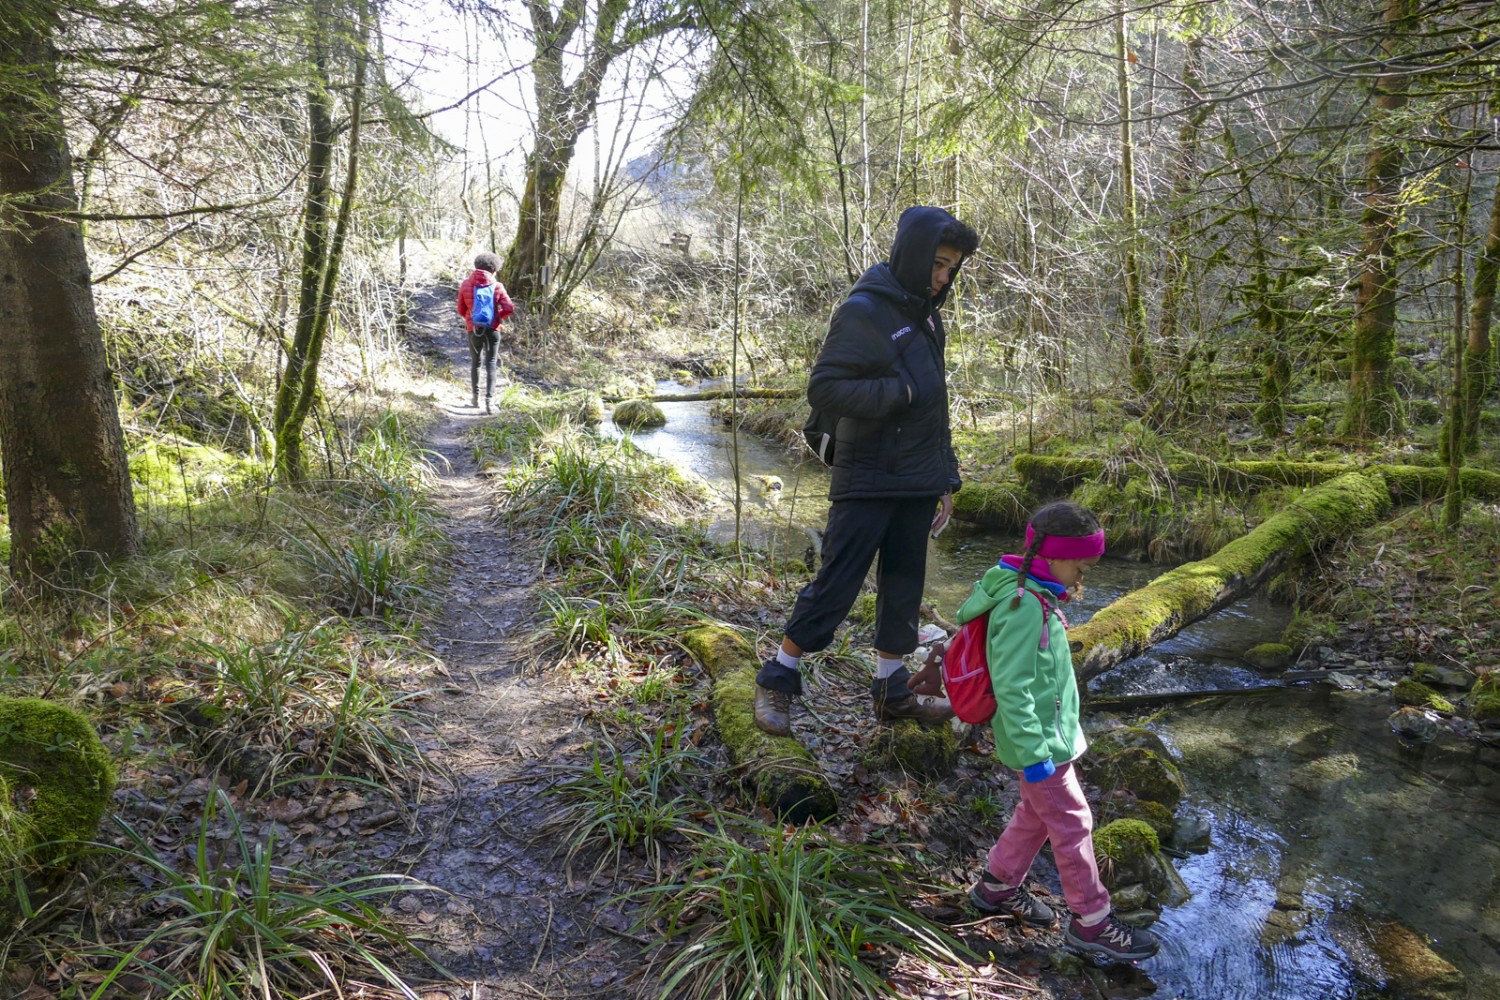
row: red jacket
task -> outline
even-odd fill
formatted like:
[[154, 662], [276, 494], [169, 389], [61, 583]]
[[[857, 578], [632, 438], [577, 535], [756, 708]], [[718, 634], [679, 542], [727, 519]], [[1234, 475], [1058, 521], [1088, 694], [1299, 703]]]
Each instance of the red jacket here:
[[476, 268], [460, 285], [457, 298], [456, 311], [465, 321], [467, 331], [472, 332], [475, 326], [470, 318], [473, 304], [473, 290], [475, 286], [495, 285], [494, 295], [497, 314], [496, 326], [515, 312], [514, 305], [509, 298], [503, 285], [489, 272]]

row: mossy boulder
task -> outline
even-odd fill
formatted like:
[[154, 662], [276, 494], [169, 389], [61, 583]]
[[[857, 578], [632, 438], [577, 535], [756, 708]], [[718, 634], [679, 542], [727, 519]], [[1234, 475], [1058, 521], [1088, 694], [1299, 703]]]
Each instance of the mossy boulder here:
[[1174, 812], [1159, 802], [1115, 796], [1103, 803], [1100, 808], [1100, 819], [1106, 822], [1122, 819], [1138, 820], [1150, 826], [1160, 842], [1172, 839], [1176, 826]]
[[913, 720], [903, 720], [882, 729], [874, 747], [885, 765], [893, 769], [925, 778], [941, 777], [952, 773], [961, 746], [953, 728], [947, 725], [926, 727]]
[[1244, 655], [1244, 660], [1256, 669], [1266, 671], [1279, 671], [1284, 670], [1291, 665], [1293, 658], [1293, 649], [1285, 643], [1269, 642], [1259, 644], [1248, 649]]
[[1160, 845], [1158, 836], [1149, 824], [1137, 819], [1118, 819], [1105, 824], [1094, 831], [1093, 840], [1096, 857], [1100, 860], [1102, 873], [1106, 875], [1106, 884], [1110, 886], [1147, 882], [1154, 871], [1154, 857], [1159, 855]]
[[1013, 460], [1013, 467], [1027, 491], [1039, 498], [1051, 498], [1068, 494], [1079, 484], [1086, 480], [1099, 478], [1106, 466], [1102, 459], [1060, 457], [1029, 454], [1020, 454]]
[[[51, 880], [47, 868], [61, 862], [78, 842], [92, 840], [110, 802], [116, 779], [111, 759], [89, 722], [73, 710], [45, 700], [0, 698], [0, 785], [9, 808], [0, 813], [0, 857], [20, 862], [34, 873], [30, 878], [39, 888]], [[10, 908], [14, 898], [13, 880], [7, 872], [0, 880], [0, 908]]]
[[1480, 674], [1468, 698], [1469, 715], [1475, 720], [1492, 724], [1500, 723], [1500, 671], [1492, 670]]
[[833, 816], [838, 804], [832, 786], [819, 769], [816, 760], [795, 738], [772, 736], [761, 731], [754, 723], [755, 677], [759, 666], [752, 647], [741, 634], [725, 626], [704, 626], [690, 630], [680, 637], [685, 648], [694, 656], [714, 680], [711, 702], [719, 735], [758, 801], [788, 821], [798, 823]]
[[630, 399], [618, 403], [614, 408], [613, 419], [614, 423], [623, 428], [635, 430], [656, 428], [665, 425], [667, 419], [661, 408], [649, 399]]
[[1091, 759], [1096, 760], [1115, 754], [1127, 749], [1146, 749], [1165, 757], [1170, 757], [1170, 752], [1161, 736], [1152, 730], [1143, 727], [1129, 726], [1122, 726], [1095, 734], [1090, 734], [1088, 752]]
[[1423, 662], [1415, 662], [1410, 669], [1410, 677], [1431, 687], [1439, 687], [1459, 691], [1468, 691], [1474, 684], [1474, 676], [1466, 670], [1454, 669]]
[[1105, 791], [1129, 790], [1136, 798], [1158, 803], [1170, 810], [1175, 810], [1186, 793], [1185, 782], [1175, 764], [1165, 756], [1152, 750], [1136, 747], [1127, 749], [1098, 758], [1087, 774], [1091, 781]]
[[1451, 715], [1454, 711], [1453, 704], [1422, 683], [1411, 678], [1404, 678], [1397, 682], [1392, 692], [1392, 698], [1399, 704], [1427, 708], [1440, 713]]
[[1034, 501], [1024, 487], [1014, 482], [972, 482], [966, 482], [954, 498], [954, 517], [960, 521], [1003, 530], [1019, 530], [1024, 527]]

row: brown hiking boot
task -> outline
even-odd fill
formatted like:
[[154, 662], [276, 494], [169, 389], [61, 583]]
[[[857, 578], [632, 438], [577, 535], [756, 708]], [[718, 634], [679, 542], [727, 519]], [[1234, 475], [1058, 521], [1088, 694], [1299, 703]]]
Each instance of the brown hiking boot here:
[[1026, 886], [1005, 888], [987, 870], [969, 892], [970, 898], [976, 908], [982, 913], [988, 915], [1008, 913], [1023, 922], [1035, 926], [1050, 927], [1055, 919], [1054, 911], [1045, 903], [1035, 897]]
[[895, 699], [884, 699], [876, 698], [874, 702], [875, 714], [882, 721], [896, 721], [902, 719], [913, 719], [924, 725], [934, 726], [942, 724], [953, 718], [954, 714], [950, 703], [946, 698], [922, 699], [912, 693]]
[[778, 736], [790, 736], [789, 716], [792, 694], [766, 688], [757, 684], [754, 702], [754, 717], [757, 727], [768, 734]]

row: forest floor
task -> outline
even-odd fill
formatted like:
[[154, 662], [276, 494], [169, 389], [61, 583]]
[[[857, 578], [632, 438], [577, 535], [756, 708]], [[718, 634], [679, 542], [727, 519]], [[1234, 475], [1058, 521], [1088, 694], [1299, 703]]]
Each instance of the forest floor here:
[[539, 793], [556, 779], [553, 767], [564, 759], [581, 756], [592, 735], [582, 730], [576, 685], [531, 669], [522, 626], [537, 607], [532, 590], [536, 564], [494, 520], [490, 488], [465, 437], [485, 413], [468, 405], [468, 349], [451, 310], [450, 292], [439, 288], [415, 302], [412, 331], [425, 348], [452, 361], [453, 383], [437, 402], [444, 418], [428, 435], [439, 478], [434, 492], [452, 554], [438, 619], [431, 625], [430, 640], [447, 680], [441, 698], [429, 704], [438, 742], [426, 752], [447, 785], [426, 795], [413, 822], [419, 834], [396, 855], [372, 860], [370, 865], [393, 871], [396, 865], [435, 888], [400, 899], [395, 909], [430, 956], [455, 976], [455, 981], [427, 987], [422, 1000], [483, 1000], [487, 997], [624, 997], [635, 993], [622, 982], [642, 968], [641, 942], [628, 934], [623, 916], [609, 905], [615, 886], [570, 878], [555, 839], [545, 828], [546, 804]]
[[[436, 289], [414, 302], [413, 333], [418, 351], [451, 365], [452, 383], [436, 400], [443, 417], [427, 434], [439, 474], [435, 494], [453, 556], [428, 641], [441, 662], [443, 694], [425, 705], [435, 719], [433, 744], [423, 749], [445, 786], [426, 791], [406, 837], [375, 838], [355, 845], [363, 870], [404, 871], [434, 887], [397, 899], [396, 915], [431, 958], [454, 976], [445, 983], [411, 965], [412, 981], [428, 981], [422, 1000], [480, 1000], [487, 997], [620, 998], [655, 995], [648, 940], [620, 908], [619, 897], [656, 881], [643, 863], [600, 875], [583, 862], [571, 870], [558, 831], [547, 823], [556, 801], [543, 794], [569, 769], [587, 765], [601, 733], [593, 721], [589, 683], [561, 669], [538, 670], [528, 645], [528, 625], [540, 606], [537, 553], [496, 523], [489, 484], [466, 437], [486, 416], [468, 405], [468, 355], [445, 289]], [[892, 788], [860, 764], [871, 721], [843, 717], [834, 704], [822, 742], [850, 813], [840, 834], [940, 846], [945, 826], [918, 797], [963, 800], [962, 796], [896, 774]], [[1094, 998], [1099, 995], [1087, 976], [1072, 984], [1042, 973], [1056, 942], [994, 918], [954, 930], [982, 954], [1011, 955], [1007, 970], [984, 969], [963, 995], [978, 997]], [[910, 902], [942, 921], [971, 920], [959, 889]], [[951, 829], [953, 855], [972, 862], [983, 850], [970, 836], [993, 836], [984, 823], [964, 823], [966, 830]], [[996, 771], [980, 754], [954, 780], [991, 785]], [[891, 994], [914, 997], [959, 996], [937, 982]], [[524, 361], [506, 354], [504, 368], [517, 378], [542, 382]], [[956, 870], [943, 879], [957, 885], [967, 873]], [[986, 973], [1002, 977], [985, 993]]]

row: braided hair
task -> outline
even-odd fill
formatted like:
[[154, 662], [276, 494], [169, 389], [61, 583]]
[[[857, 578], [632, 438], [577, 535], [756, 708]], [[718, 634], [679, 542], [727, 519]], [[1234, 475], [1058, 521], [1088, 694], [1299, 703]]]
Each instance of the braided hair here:
[[1029, 523], [1033, 530], [1034, 536], [1023, 552], [1016, 593], [1009, 606], [1013, 609], [1018, 607], [1024, 594], [1025, 581], [1030, 572], [1033, 561], [1048, 536], [1081, 537], [1092, 535], [1102, 529], [1097, 517], [1085, 507], [1070, 501], [1057, 501], [1045, 505], [1034, 513]]

